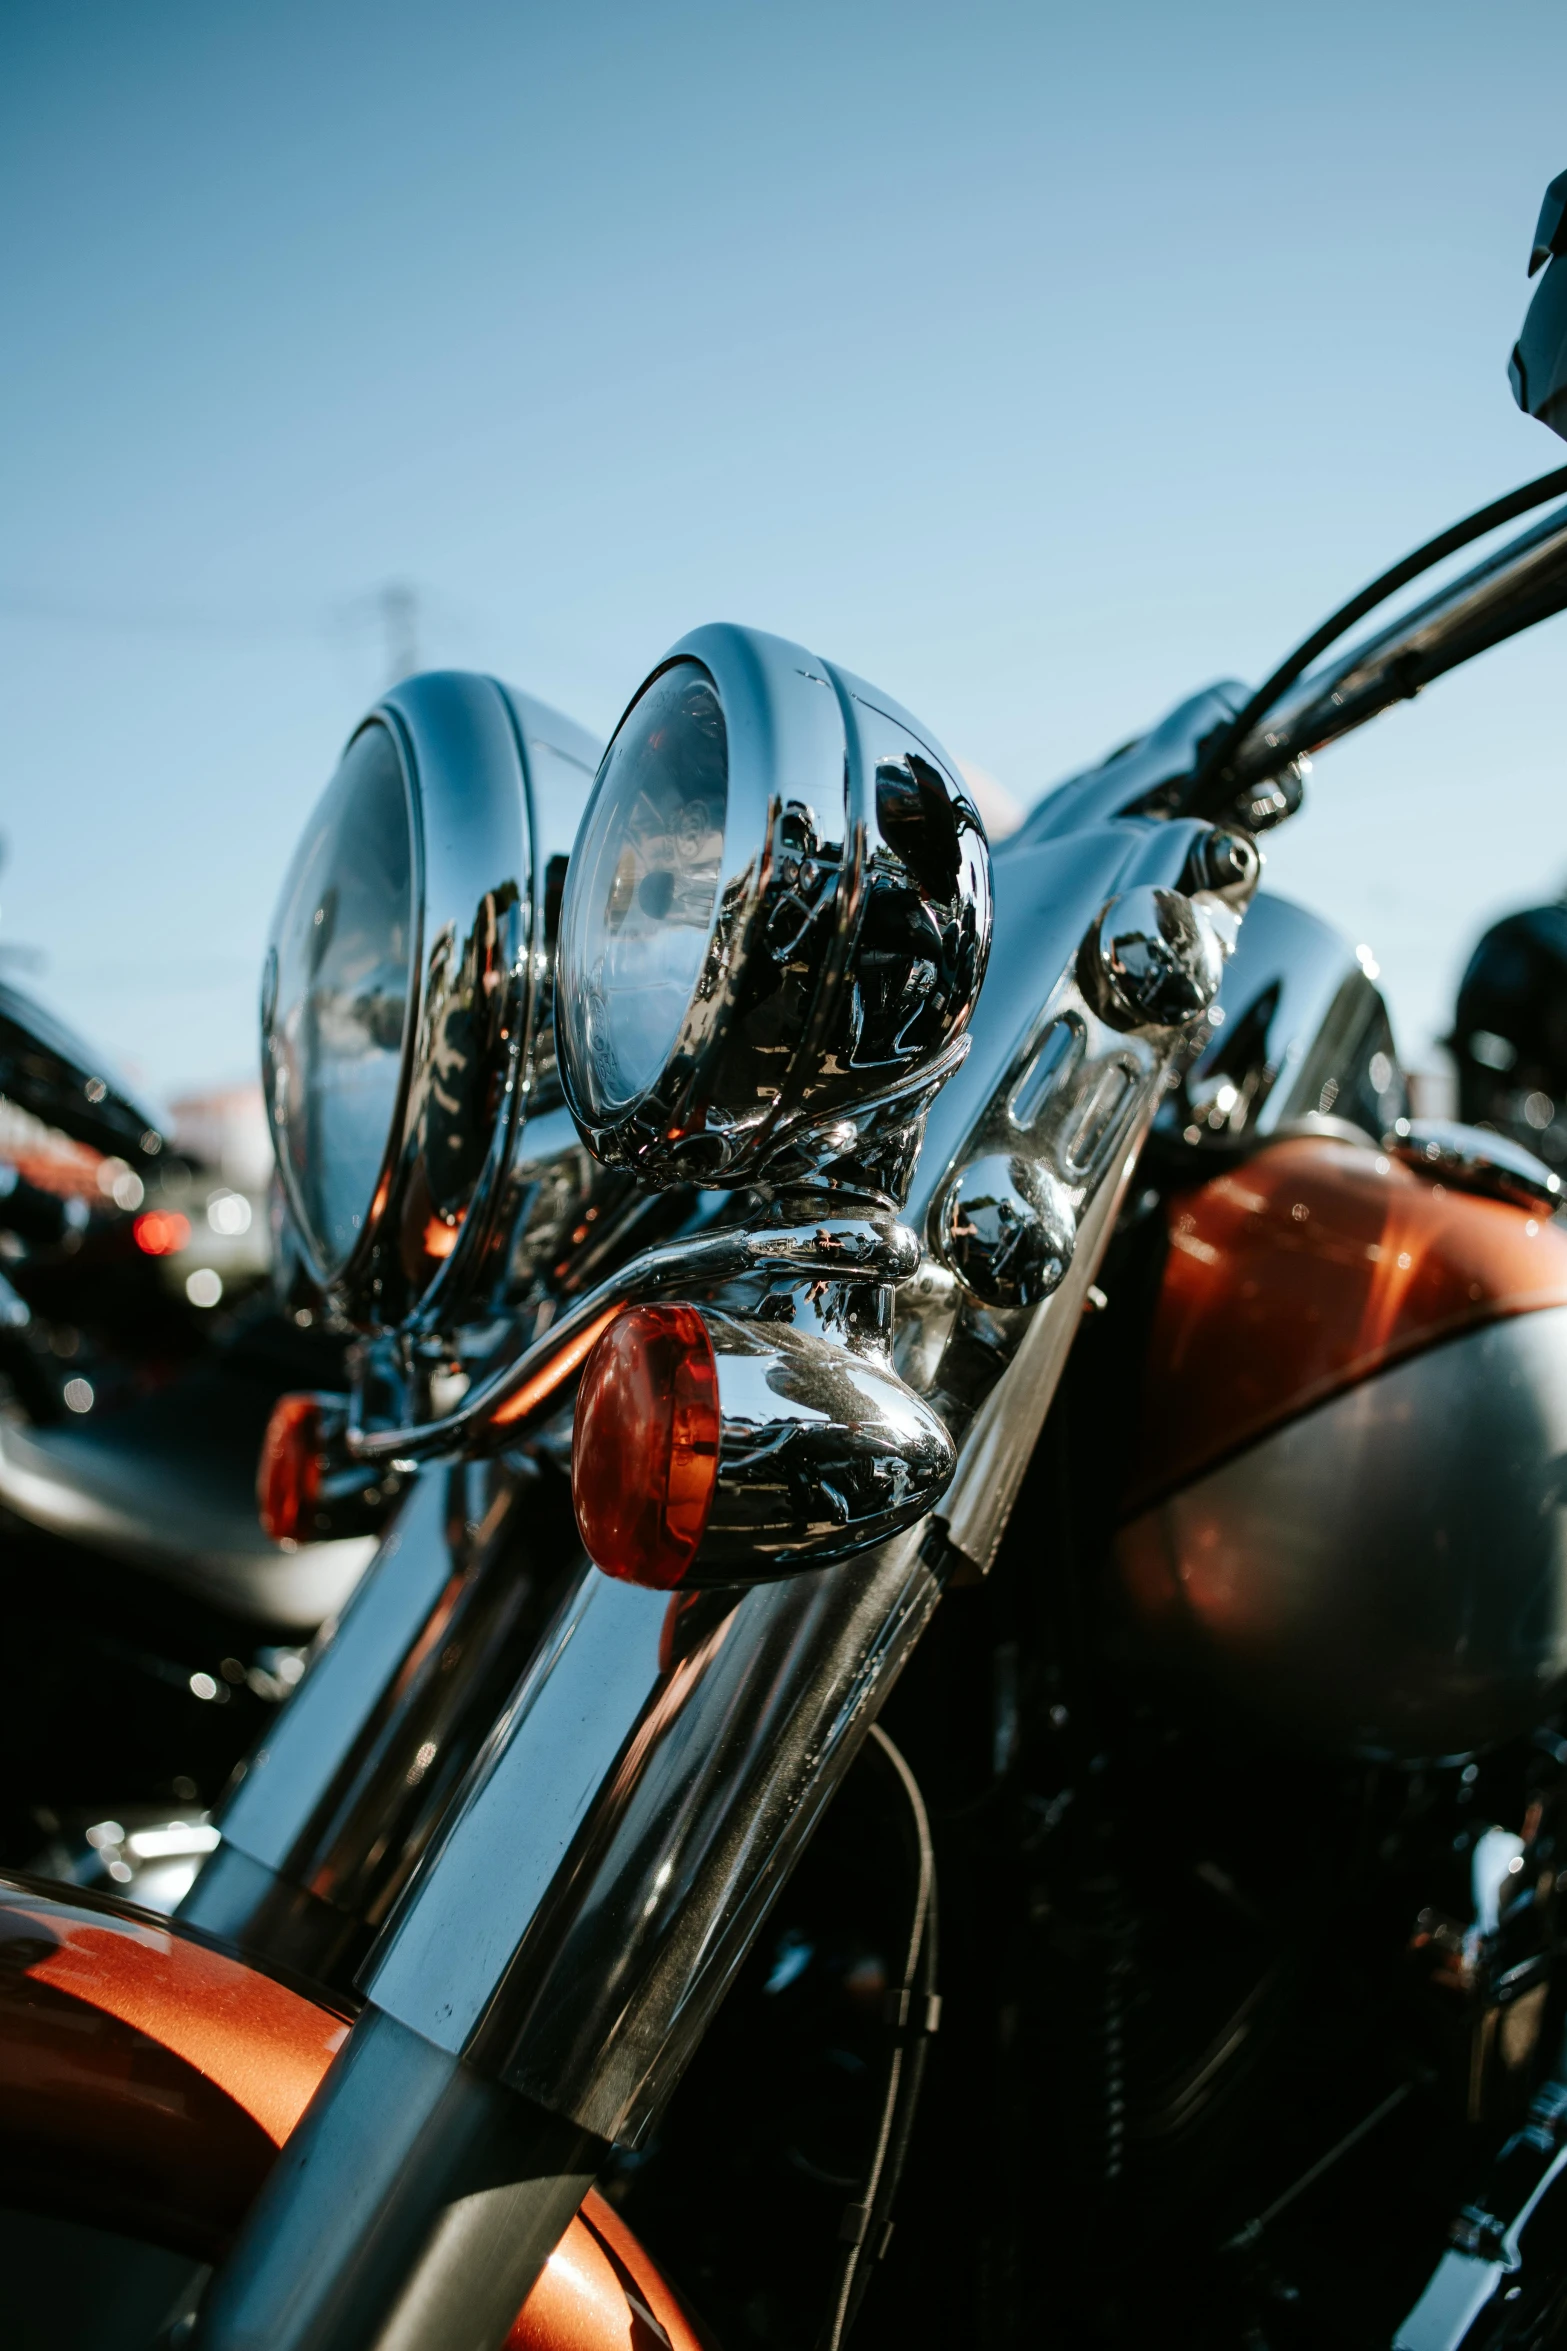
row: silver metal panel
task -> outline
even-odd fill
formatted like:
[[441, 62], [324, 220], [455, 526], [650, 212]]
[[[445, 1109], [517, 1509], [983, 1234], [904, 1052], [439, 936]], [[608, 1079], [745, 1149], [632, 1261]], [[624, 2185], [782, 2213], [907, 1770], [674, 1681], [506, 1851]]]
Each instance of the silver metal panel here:
[[967, 1152], [997, 1089], [1022, 1056], [1031, 1035], [1043, 1036], [1042, 1012], [1060, 977], [1072, 968], [1087, 924], [1154, 849], [1172, 874], [1180, 872], [1190, 828], [1123, 824], [1100, 827], [1077, 837], [1036, 844], [1009, 842], [994, 860], [995, 917], [986, 979], [969, 1026], [970, 1051], [930, 1109], [904, 1215], [912, 1228], [921, 1232], [949, 1176]]
[[281, 1870], [426, 1619], [452, 1570], [445, 1528], [445, 1477], [434, 1466], [420, 1477], [348, 1608], [282, 1710], [267, 1739], [250, 1758], [241, 1781], [219, 1816], [225, 1841], [273, 1870]]
[[1191, 1685], [1248, 1708], [1280, 1730], [1340, 1749], [1415, 1757], [1456, 1755], [1527, 1729], [1548, 1713], [1567, 1684], [1567, 1308], [1551, 1308], [1492, 1324], [1400, 1363], [1293, 1420], [1141, 1517], [1121, 1537], [1121, 1571], [1148, 1653]]
[[858, 1560], [745, 1592], [670, 1599], [589, 1575], [503, 1721], [464, 1807], [384, 1938], [363, 1984], [376, 2008], [606, 2138], [635, 2137], [677, 2077], [809, 1831], [856, 1750], [938, 1597], [916, 1529]]
[[1061, 1287], [1037, 1308], [1012, 1362], [981, 1405], [963, 1445], [956, 1474], [936, 1513], [954, 1550], [984, 1574], [991, 1569], [1079, 1326], [1087, 1292], [1097, 1271], [1140, 1151], [1144, 1127], [1116, 1170], [1114, 1180], [1102, 1183], [1079, 1227], [1076, 1250]]
[[413, 1900], [390, 1928], [368, 1981], [375, 2004], [453, 2055], [460, 2053], [475, 2030], [512, 1953], [535, 1917], [573, 1840], [660, 1680], [659, 1639], [671, 1605], [668, 1595], [613, 1581], [589, 1566], [493, 1734], [458, 1819], [442, 1839]]

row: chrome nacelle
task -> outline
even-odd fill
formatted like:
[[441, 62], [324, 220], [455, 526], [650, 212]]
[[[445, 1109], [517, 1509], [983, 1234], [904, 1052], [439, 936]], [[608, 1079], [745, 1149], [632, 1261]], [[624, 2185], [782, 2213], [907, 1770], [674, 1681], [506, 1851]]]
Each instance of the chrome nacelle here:
[[754, 630], [711, 625], [684, 638], [642, 685], [615, 733], [583, 824], [563, 907], [558, 1022], [562, 1076], [583, 1136], [597, 1157], [659, 1187], [826, 1179], [891, 1198], [898, 1180], [871, 1165], [887, 1134], [908, 1126], [961, 1056], [963, 1035], [983, 978], [990, 931], [990, 868], [982, 826], [951, 762], [931, 734], [886, 696], [803, 648]]
[[455, 672], [422, 674], [394, 688], [363, 721], [301, 842], [282, 893], [262, 989], [263, 1083], [285, 1197], [305, 1263], [340, 1315], [366, 1328], [449, 1327], [475, 1292], [494, 1277], [519, 1205], [509, 1178], [525, 1116], [555, 1099], [551, 967], [561, 882], [599, 750], [571, 721], [489, 678]]

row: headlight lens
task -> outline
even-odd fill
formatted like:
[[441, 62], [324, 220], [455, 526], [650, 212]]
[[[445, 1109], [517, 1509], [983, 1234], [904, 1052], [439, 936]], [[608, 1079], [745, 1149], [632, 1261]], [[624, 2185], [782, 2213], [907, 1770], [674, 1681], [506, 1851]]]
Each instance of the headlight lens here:
[[343, 1271], [370, 1213], [398, 1107], [412, 971], [414, 914], [414, 849], [407, 792], [396, 746], [385, 726], [373, 722], [350, 743], [285, 881], [268, 958], [263, 1001], [264, 1082], [278, 1161], [296, 1215], [326, 1280]]
[[978, 816], [934, 738], [894, 702], [800, 645], [720, 623], [692, 632], [652, 674], [622, 720], [598, 776], [566, 880], [555, 1004], [560, 1080], [579, 1132], [594, 1155], [656, 1187], [810, 1181], [818, 1171], [878, 1197], [930, 1099], [967, 1049], [962, 1035], [983, 975], [990, 920], [989, 856]]
[[722, 706], [707, 674], [695, 663], [681, 660], [654, 678], [623, 721], [599, 776], [569, 873], [562, 922], [558, 991], [562, 1019], [583, 1043], [579, 1074], [591, 1118], [608, 1119], [642, 1096], [667, 1065], [702, 970], [721, 877], [728, 792], [728, 745]]

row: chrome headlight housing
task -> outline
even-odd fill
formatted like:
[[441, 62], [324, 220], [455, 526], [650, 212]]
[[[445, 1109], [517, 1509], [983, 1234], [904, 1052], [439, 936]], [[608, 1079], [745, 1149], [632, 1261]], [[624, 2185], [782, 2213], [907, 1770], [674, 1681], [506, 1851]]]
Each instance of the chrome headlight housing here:
[[487, 677], [448, 671], [405, 680], [358, 727], [297, 849], [282, 890], [265, 965], [262, 1004], [263, 1086], [284, 1196], [307, 1268], [345, 1317], [367, 1325], [444, 1316], [491, 1259], [521, 1120], [554, 1083], [549, 998], [552, 917], [600, 745], [568, 720]]
[[720, 625], [692, 632], [646, 680], [611, 738], [573, 856], [562, 912], [556, 1014], [560, 1071], [573, 1116], [594, 1155], [656, 1186], [790, 1180], [837, 1162], [878, 1189], [864, 1157], [891, 1128], [907, 1127], [966, 1050], [965, 1027], [981, 983], [990, 930], [990, 869], [983, 828], [950, 760], [928, 732], [887, 697], [800, 647], [757, 631]]

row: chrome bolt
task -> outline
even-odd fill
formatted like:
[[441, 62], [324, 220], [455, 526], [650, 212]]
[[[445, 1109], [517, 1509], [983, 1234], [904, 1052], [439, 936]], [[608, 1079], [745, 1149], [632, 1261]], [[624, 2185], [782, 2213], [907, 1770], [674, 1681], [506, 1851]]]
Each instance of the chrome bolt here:
[[1207, 1011], [1218, 992], [1224, 964], [1224, 947], [1207, 913], [1179, 891], [1141, 885], [1110, 901], [1085, 942], [1079, 960], [1079, 977], [1091, 1005], [1111, 1026], [1123, 1030], [1183, 1026]]
[[1003, 1307], [1030, 1307], [1056, 1290], [1070, 1263], [1076, 1238], [1075, 1219], [1070, 1199], [1056, 1178], [1034, 1160], [990, 1153], [966, 1165], [949, 1191], [942, 1216], [942, 1254], [951, 1269], [972, 1293], [987, 1304]]

